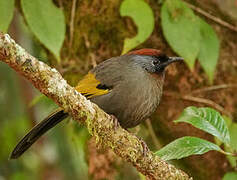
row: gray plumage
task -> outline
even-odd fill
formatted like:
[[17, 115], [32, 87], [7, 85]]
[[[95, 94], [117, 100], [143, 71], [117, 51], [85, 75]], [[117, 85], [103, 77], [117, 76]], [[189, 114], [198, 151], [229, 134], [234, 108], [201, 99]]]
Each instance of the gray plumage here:
[[[107, 94], [95, 97], [89, 100], [95, 103], [106, 112], [109, 114], [112, 114], [116, 116], [121, 126], [125, 128], [129, 128], [133, 127], [137, 125], [143, 120], [149, 117], [156, 109], [159, 103], [162, 93], [163, 84], [164, 78], [164, 71], [159, 72], [159, 76], [152, 74], [146, 70], [146, 68], [155, 73], [155, 66], [151, 63], [155, 58], [148, 56], [143, 56], [126, 55], [124, 56], [116, 57], [103, 62], [96, 67], [91, 71], [102, 84], [112, 88], [112, 90]], [[117, 71], [120, 69], [122, 71]]]
[[[160, 51], [152, 49], [141, 49], [122, 56], [112, 58], [101, 63], [98, 66], [91, 70], [91, 73], [95, 75], [95, 81], [101, 82], [98, 87], [94, 87], [94, 81], [92, 84], [94, 89], [104, 89], [110, 92], [106, 94], [95, 96], [90, 96], [91, 94], [84, 93], [91, 101], [95, 103], [106, 112], [115, 116], [123, 128], [130, 128], [136, 126], [151, 115], [156, 110], [161, 98], [164, 79], [164, 68], [173, 62], [182, 60], [182, 58], [176, 57], [168, 57], [164, 55], [161, 55]], [[32, 129], [27, 135], [22, 138], [13, 151], [10, 158], [16, 159], [21, 155], [44, 133], [68, 116], [69, 115], [60, 109], [50, 115], [34, 127]]]

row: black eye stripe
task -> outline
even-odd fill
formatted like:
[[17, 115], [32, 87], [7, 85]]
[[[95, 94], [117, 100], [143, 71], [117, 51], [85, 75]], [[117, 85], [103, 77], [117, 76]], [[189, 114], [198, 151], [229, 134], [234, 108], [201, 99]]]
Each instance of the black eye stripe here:
[[158, 58], [161, 62], [165, 62], [168, 61], [169, 57], [168, 59], [168, 56], [167, 56], [163, 54], [163, 55], [158, 56], [155, 58]]

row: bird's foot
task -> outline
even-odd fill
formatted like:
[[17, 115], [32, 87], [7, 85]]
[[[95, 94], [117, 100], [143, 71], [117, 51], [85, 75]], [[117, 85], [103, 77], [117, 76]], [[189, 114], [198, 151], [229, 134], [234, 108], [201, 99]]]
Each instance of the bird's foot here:
[[143, 150], [143, 156], [146, 156], [148, 151], [149, 151], [149, 149], [147, 145], [144, 140], [140, 137], [139, 137], [134, 133], [127, 129], [126, 128], [127, 131], [137, 137], [141, 142], [141, 143]]
[[143, 150], [143, 156], [146, 156], [149, 151], [149, 149], [147, 145], [143, 139], [139, 138], [138, 138], [141, 142]]
[[120, 125], [117, 118], [113, 115], [110, 115], [112, 119], [114, 126], [114, 130], [115, 130], [120, 127]]

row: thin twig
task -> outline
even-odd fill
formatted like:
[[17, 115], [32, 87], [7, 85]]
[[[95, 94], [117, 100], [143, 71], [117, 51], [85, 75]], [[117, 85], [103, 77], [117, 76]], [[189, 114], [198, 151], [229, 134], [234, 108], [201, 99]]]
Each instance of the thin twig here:
[[223, 89], [232, 88], [237, 88], [237, 84], [220, 84], [222, 85], [217, 85], [206, 87], [192, 91], [190, 94], [194, 94], [199, 93], [210, 91]]
[[97, 66], [97, 63], [95, 58], [95, 54], [90, 52], [89, 54], [91, 62], [93, 68]]
[[[96, 57], [95, 59], [95, 54], [91, 52], [89, 52], [89, 56], [91, 61], [91, 64], [93, 68], [97, 66]], [[88, 50], [90, 51], [90, 48], [91, 44], [89, 40], [87, 35], [85, 33], [83, 36], [85, 41], [85, 45]]]
[[165, 91], [164, 95], [169, 96], [171, 96], [175, 98], [182, 99], [184, 100], [191, 101], [204, 104], [208, 105], [214, 108], [223, 114], [228, 115], [226, 116], [232, 117], [231, 113], [230, 113], [227, 111], [221, 106], [213, 101], [212, 100], [198, 97], [196, 97], [189, 95], [185, 95], [183, 96], [176, 93], [166, 92]]
[[211, 100], [203, 98], [196, 97], [188, 95], [183, 96], [181, 98], [185, 100], [192, 101], [200, 103], [206, 104], [211, 106], [217, 110], [229, 116], [231, 114], [227, 112], [226, 112], [224, 108], [218, 104]]
[[74, 24], [75, 14], [76, 4], [77, 0], [73, 0], [72, 3], [71, 15], [70, 24], [70, 35], [69, 46], [71, 49], [74, 33]]
[[200, 8], [193, 5], [185, 1], [185, 2], [190, 8], [204, 16], [223, 26], [233, 31], [237, 32], [237, 27], [236, 27], [233, 25], [222, 20], [221, 19], [214, 16], [206, 12]]
[[152, 126], [151, 121], [149, 118], [146, 120], [146, 124], [148, 128], [148, 130], [151, 136], [153, 142], [156, 148], [156, 149], [160, 149], [162, 146], [157, 137]]

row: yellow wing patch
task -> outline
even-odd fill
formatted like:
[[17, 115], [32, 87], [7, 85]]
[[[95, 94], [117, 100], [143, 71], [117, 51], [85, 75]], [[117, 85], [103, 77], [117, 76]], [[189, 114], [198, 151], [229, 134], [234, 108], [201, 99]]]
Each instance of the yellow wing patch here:
[[101, 89], [97, 88], [101, 83], [100, 81], [96, 79], [94, 74], [90, 72], [78, 83], [79, 84], [75, 87], [76, 89], [76, 90], [87, 97], [87, 98], [91, 98], [97, 96], [103, 95], [109, 93], [109, 89]]

